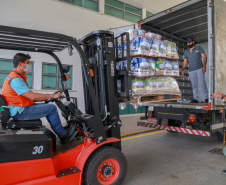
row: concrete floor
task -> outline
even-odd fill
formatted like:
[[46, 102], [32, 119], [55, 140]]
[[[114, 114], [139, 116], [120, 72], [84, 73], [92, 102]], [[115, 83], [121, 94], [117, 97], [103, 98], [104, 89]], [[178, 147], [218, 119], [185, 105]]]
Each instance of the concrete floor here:
[[120, 116], [121, 121], [122, 123], [121, 132], [121, 136], [125, 136], [135, 134], [135, 133], [146, 132], [151, 130], [155, 130], [157, 129], [149, 128], [145, 127], [137, 126], [137, 121], [139, 121], [141, 116], [142, 117], [144, 116], [144, 112], [143, 114], [136, 114], [126, 115]]
[[219, 142], [215, 136], [210, 137], [210, 138], [185, 134], [175, 133], [170, 133], [166, 131], [153, 131], [150, 135], [132, 139], [130, 138], [125, 138], [122, 142], [122, 149], [127, 159], [128, 165], [128, 170], [126, 178], [123, 185], [214, 185], [226, 185], [226, 174], [222, 174], [222, 170], [226, 168], [226, 157], [222, 154], [214, 154], [207, 152], [215, 148], [222, 148], [222, 143]]
[[[211, 136], [210, 138], [178, 133], [170, 133], [166, 131], [161, 131], [143, 127], [138, 127], [136, 123], [142, 115], [131, 115], [127, 116], [121, 116], [120, 119], [122, 120], [121, 135], [132, 135], [136, 133], [147, 132], [142, 134], [122, 138], [122, 150], [127, 159], [128, 165], [128, 170], [126, 178], [123, 185], [226, 185], [226, 174], [222, 174], [222, 170], [226, 168], [226, 158], [221, 154], [211, 154], [209, 151], [215, 148], [222, 148], [222, 144], [217, 139], [215, 135]], [[47, 127], [49, 127], [49, 123], [44, 123]], [[141, 136], [146, 135], [148, 136]]]

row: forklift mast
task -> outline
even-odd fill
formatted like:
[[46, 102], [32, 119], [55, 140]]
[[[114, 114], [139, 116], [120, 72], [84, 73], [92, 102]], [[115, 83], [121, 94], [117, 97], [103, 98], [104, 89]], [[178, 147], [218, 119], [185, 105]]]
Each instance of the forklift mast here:
[[[95, 91], [96, 99], [98, 103], [99, 107], [100, 114], [104, 124], [108, 124], [113, 118], [117, 117], [118, 119], [119, 115], [118, 101], [122, 99], [127, 100], [131, 97], [130, 60], [128, 50], [124, 57], [124, 44], [129, 46], [129, 33], [124, 33], [114, 39], [114, 33], [110, 31], [104, 31], [94, 31], [84, 37], [81, 43], [89, 64], [90, 73]], [[89, 91], [88, 84], [83, 79], [84, 85], [85, 109], [87, 114], [93, 114], [92, 104]], [[121, 61], [127, 61], [127, 65], [125, 68], [116, 70], [116, 63]], [[118, 40], [120, 37], [122, 44], [122, 55], [123, 56], [119, 57], [118, 50]], [[118, 89], [117, 85], [117, 81], [120, 81], [121, 88]]]
[[[118, 59], [118, 54], [117, 45], [118, 47], [117, 39], [114, 38], [114, 33], [110, 31], [106, 31], [98, 30], [99, 31], [94, 31], [84, 37], [80, 42], [88, 62], [89, 73], [91, 77], [94, 89], [96, 100], [102, 121], [105, 128], [106, 133], [107, 137], [115, 137], [120, 139], [120, 130], [121, 122], [119, 118], [119, 108], [118, 103], [120, 98], [126, 98], [128, 99], [131, 95], [131, 87], [129, 82], [130, 78], [130, 61], [128, 62], [129, 67], [121, 70], [116, 70], [116, 62], [123, 60], [127, 60], [127, 58], [123, 56], [123, 58]], [[86, 113], [93, 115], [95, 110], [93, 109], [92, 100], [90, 95], [89, 86], [86, 82], [84, 74], [84, 69], [83, 72], [83, 85], [84, 89], [85, 109]], [[122, 85], [122, 87], [119, 92], [117, 85], [117, 81], [120, 80]], [[129, 46], [129, 35], [124, 34], [119, 37], [126, 38]], [[121, 148], [121, 146], [114, 146], [118, 148]], [[121, 143], [113, 143], [118, 145]], [[115, 53], [115, 48], [116, 50], [116, 56]]]
[[[118, 98], [117, 86], [115, 64], [114, 40], [114, 36], [113, 32], [107, 31], [94, 31], [84, 37], [82, 41], [83, 49], [88, 60], [89, 70], [94, 88], [99, 110], [101, 115], [101, 119], [103, 120], [104, 125], [108, 125], [111, 120], [119, 117]], [[90, 98], [90, 94], [88, 84], [83, 80], [84, 89], [85, 105], [85, 109], [87, 114], [93, 114], [92, 103]]]

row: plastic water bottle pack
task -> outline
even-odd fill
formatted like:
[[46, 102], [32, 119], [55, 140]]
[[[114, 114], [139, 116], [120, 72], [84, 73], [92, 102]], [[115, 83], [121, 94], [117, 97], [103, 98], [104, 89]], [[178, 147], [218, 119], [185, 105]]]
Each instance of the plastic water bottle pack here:
[[165, 70], [164, 75], [171, 76], [172, 74], [172, 61], [168, 60], [165, 60]]
[[172, 61], [172, 76], [179, 76], [179, 65], [178, 61]]

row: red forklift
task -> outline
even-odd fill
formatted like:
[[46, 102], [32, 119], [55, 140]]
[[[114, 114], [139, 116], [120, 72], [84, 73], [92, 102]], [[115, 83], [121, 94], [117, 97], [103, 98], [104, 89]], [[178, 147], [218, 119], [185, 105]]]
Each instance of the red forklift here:
[[[75, 38], [60, 34], [19, 28], [4, 26], [0, 26], [0, 49], [38, 52], [48, 54], [54, 58], [58, 65], [61, 75], [61, 79], [62, 89], [56, 92], [61, 92], [65, 94], [65, 101], [54, 99], [47, 100], [45, 103], [54, 102], [60, 110], [67, 123], [67, 127], [72, 124], [76, 125], [76, 129], [69, 143], [62, 144], [55, 134], [44, 126], [41, 120], [17, 121], [10, 118], [9, 110], [2, 96], [0, 96], [0, 185], [16, 184], [25, 185], [79, 185], [83, 184], [88, 185], [117, 185], [122, 184], [126, 174], [127, 168], [127, 162], [125, 157], [121, 151], [121, 143], [120, 132], [121, 122], [119, 118], [118, 97], [128, 98], [130, 95], [129, 90], [125, 86], [119, 95], [117, 89], [117, 78], [115, 62], [114, 33], [109, 31], [94, 31], [78, 41]], [[63, 67], [61, 62], [56, 53], [64, 50], [68, 50], [69, 55], [73, 55], [73, 49], [76, 49], [80, 56], [82, 68], [83, 82], [85, 105], [85, 114], [78, 109], [77, 98], [70, 97], [66, 81], [69, 69], [67, 66]], [[118, 75], [122, 81], [127, 79], [128, 71], [125, 70]]]

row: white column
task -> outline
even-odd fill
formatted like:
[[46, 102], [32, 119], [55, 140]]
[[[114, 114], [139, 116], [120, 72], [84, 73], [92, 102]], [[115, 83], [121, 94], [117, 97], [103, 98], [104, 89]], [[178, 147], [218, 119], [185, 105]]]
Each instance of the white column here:
[[105, 0], [99, 0], [99, 13], [104, 14], [104, 10], [105, 6], [104, 6], [105, 4]]
[[142, 19], [145, 19], [146, 17], [146, 9], [144, 8], [142, 8]]

